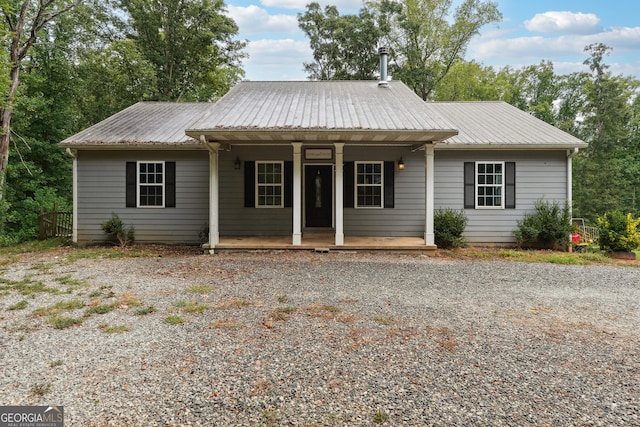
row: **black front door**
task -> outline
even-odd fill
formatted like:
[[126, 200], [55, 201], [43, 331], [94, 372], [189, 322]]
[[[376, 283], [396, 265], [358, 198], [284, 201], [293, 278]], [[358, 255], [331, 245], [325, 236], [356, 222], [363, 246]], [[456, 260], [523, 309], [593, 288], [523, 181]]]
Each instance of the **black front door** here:
[[333, 169], [331, 165], [305, 165], [305, 223], [306, 227], [332, 227], [333, 197]]

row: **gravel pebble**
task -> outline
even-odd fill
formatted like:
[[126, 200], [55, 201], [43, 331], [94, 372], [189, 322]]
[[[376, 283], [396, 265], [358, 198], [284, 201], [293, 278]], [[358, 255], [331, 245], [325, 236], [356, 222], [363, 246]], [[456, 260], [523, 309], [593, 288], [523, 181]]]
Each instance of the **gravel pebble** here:
[[[191, 253], [133, 258], [72, 258], [66, 252], [53, 259], [44, 254], [19, 258], [0, 267], [0, 405], [62, 405], [67, 426], [340, 426], [344, 425], [423, 426], [433, 425], [488, 426], [640, 426], [640, 269], [620, 266], [568, 266], [520, 262], [444, 260], [412, 254], [259, 252], [206, 255]], [[57, 330], [38, 311], [69, 300], [82, 300], [86, 306], [59, 313], [82, 320], [82, 324]], [[17, 283], [43, 283], [50, 291], [20, 294]], [[115, 308], [103, 314], [87, 312], [90, 307], [112, 304]], [[179, 316], [184, 323], [167, 324], [168, 316]], [[139, 310], [150, 307], [155, 311], [142, 315]], [[15, 306], [24, 299], [26, 309]]]

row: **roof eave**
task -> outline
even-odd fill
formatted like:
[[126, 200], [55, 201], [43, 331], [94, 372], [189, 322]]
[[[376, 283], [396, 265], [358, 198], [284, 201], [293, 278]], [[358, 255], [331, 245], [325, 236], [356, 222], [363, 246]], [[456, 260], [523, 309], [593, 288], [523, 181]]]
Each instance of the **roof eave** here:
[[57, 145], [62, 148], [92, 150], [143, 150], [152, 148], [162, 150], [182, 150], [207, 149], [198, 141], [187, 142], [181, 143], [154, 142], [152, 143], [136, 143], [114, 142], [67, 142], [63, 141]]
[[354, 142], [383, 143], [422, 142], [441, 141], [456, 135], [458, 131], [454, 129], [394, 130], [360, 129], [283, 129], [189, 129], [185, 131], [188, 136], [198, 139], [203, 135], [208, 141], [214, 141], [238, 143], [247, 142], [298, 141], [309, 142]]
[[576, 148], [579, 149], [586, 148], [589, 144], [582, 142], [571, 142], [549, 143], [484, 143], [480, 142], [470, 143], [449, 143], [444, 141], [436, 146], [440, 150], [453, 150], [484, 149], [507, 150], [557, 150], [572, 149]]

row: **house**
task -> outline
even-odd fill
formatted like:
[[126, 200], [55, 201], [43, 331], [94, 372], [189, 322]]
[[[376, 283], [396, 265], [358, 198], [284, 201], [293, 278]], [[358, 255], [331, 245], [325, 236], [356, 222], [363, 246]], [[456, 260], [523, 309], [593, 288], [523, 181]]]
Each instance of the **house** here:
[[126, 224], [134, 226], [137, 242], [198, 243], [203, 233], [211, 250], [229, 247], [234, 242], [259, 237], [279, 239], [292, 248], [309, 246], [308, 240], [320, 229], [332, 248], [351, 247], [357, 238], [411, 238], [412, 245], [434, 250], [433, 210], [443, 208], [463, 210], [469, 221], [464, 236], [472, 244], [513, 244], [517, 223], [539, 198], [562, 203], [571, 199], [571, 158], [586, 143], [503, 102], [424, 102], [400, 81], [298, 81], [294, 82], [241, 82], [216, 103], [138, 103], [59, 143], [73, 156], [74, 206], [74, 241], [83, 244], [105, 240], [100, 224], [116, 212]]

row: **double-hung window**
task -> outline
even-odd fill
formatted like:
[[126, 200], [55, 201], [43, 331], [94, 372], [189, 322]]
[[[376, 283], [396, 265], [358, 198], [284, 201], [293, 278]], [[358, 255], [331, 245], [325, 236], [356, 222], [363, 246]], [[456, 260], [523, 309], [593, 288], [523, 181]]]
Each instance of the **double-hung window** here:
[[383, 166], [384, 162], [355, 162], [356, 196], [356, 207], [360, 208], [364, 207], [379, 208], [383, 208], [384, 183]]
[[516, 206], [516, 162], [494, 161], [464, 162], [464, 208], [487, 209], [514, 209]]
[[139, 197], [138, 202], [138, 207], [164, 207], [164, 162], [144, 162], [140, 161], [138, 164], [138, 193]]
[[504, 181], [503, 177], [504, 167], [504, 162], [476, 162], [476, 195], [477, 193], [476, 207], [481, 208], [504, 208]]
[[126, 207], [151, 208], [163, 208], [176, 207], [176, 162], [172, 161], [128, 161], [126, 164]]
[[284, 169], [282, 161], [274, 162], [256, 161], [256, 207], [277, 208], [283, 207], [284, 198], [283, 173]]

